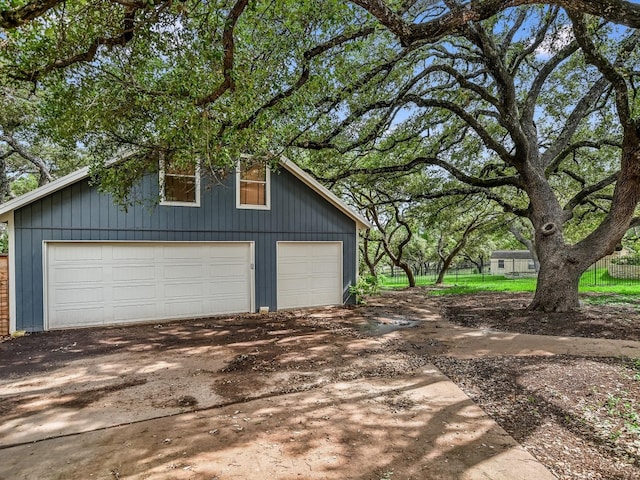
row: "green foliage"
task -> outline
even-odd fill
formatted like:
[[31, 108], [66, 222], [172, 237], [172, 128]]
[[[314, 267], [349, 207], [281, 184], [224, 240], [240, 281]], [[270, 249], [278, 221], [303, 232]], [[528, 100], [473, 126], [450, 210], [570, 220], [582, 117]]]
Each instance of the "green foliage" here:
[[349, 292], [355, 296], [357, 304], [361, 304], [365, 303], [365, 298], [368, 296], [377, 294], [380, 288], [379, 281], [378, 277], [368, 274], [359, 276], [357, 283], [349, 287]]
[[[370, 2], [310, 0], [254, 1], [238, 12], [242, 3], [229, 0], [171, 2], [147, 0], [140, 2], [61, 2], [24, 25], [3, 31], [0, 53], [0, 85], [9, 85], [38, 99], [21, 109], [18, 101], [3, 110], [10, 120], [26, 116], [34, 127], [21, 130], [21, 141], [47, 150], [84, 148], [91, 156], [96, 180], [123, 205], [138, 200], [132, 190], [141, 176], [153, 169], [152, 152], [162, 151], [215, 172], [227, 170], [242, 153], [271, 158], [284, 154], [299, 161], [346, 194], [364, 184], [387, 194], [386, 205], [394, 204], [413, 229], [439, 245], [438, 253], [416, 241], [405, 250], [417, 263], [436, 256], [448, 258], [464, 253], [470, 258], [488, 254], [477, 247], [490, 232], [469, 239], [464, 252], [458, 240], [477, 212], [495, 203], [497, 210], [531, 217], [540, 229], [543, 217], [562, 223], [558, 245], [569, 248], [598, 228], [610, 207], [614, 183], [630, 177], [618, 176], [623, 126], [616, 103], [624, 83], [635, 92], [638, 56], [636, 45], [626, 46], [634, 31], [591, 19], [587, 29], [597, 50], [620, 71], [622, 82], [600, 81], [601, 71], [584, 61], [590, 57], [571, 46], [570, 20], [564, 10], [548, 5], [511, 7], [485, 20], [473, 21], [437, 41], [427, 37], [401, 40], [371, 10]], [[385, 4], [417, 34], [447, 11], [448, 3], [393, 1]], [[132, 166], [104, 169], [105, 162], [131, 150], [137, 154]], [[392, 215], [386, 210], [381, 221], [395, 231]], [[135, 29], [128, 38], [121, 27], [131, 19]], [[636, 116], [640, 104], [635, 96], [629, 110]], [[388, 243], [402, 246], [400, 234]], [[453, 202], [441, 200], [456, 191]]]
[[636, 255], [625, 256], [621, 257], [613, 258], [611, 262], [614, 264], [621, 265], [629, 265], [640, 266], [640, 254], [636, 254]]
[[[437, 288], [428, 288], [427, 293], [434, 295], [450, 295], [493, 291], [500, 292], [510, 291], [515, 292], [534, 292], [536, 288], [537, 278], [523, 278], [509, 279], [500, 275], [481, 275], [477, 274], [459, 275], [452, 274], [445, 276], [444, 286]], [[600, 296], [586, 296], [582, 299], [585, 303], [602, 304], [618, 304], [637, 305], [640, 301], [640, 281], [626, 281], [624, 285], [609, 284], [595, 285], [591, 281], [580, 282], [579, 291], [585, 293], [592, 292], [604, 294]], [[380, 274], [380, 288], [386, 289], [395, 288], [406, 288], [407, 282], [399, 282], [392, 278]], [[417, 276], [416, 281], [419, 286], [433, 286], [435, 280], [433, 276]], [[607, 269], [598, 269], [596, 275], [601, 276]], [[588, 272], [584, 275], [592, 276], [595, 272]]]
[[19, 196], [38, 187], [38, 178], [33, 174], [28, 174], [20, 177], [13, 181], [11, 185], [11, 190], [14, 195]]
[[604, 406], [608, 415], [623, 420], [626, 428], [633, 432], [640, 432], [640, 420], [639, 405], [633, 400], [618, 394], [613, 394], [609, 393]]
[[8, 253], [8, 233], [5, 228], [0, 234], [0, 253]]

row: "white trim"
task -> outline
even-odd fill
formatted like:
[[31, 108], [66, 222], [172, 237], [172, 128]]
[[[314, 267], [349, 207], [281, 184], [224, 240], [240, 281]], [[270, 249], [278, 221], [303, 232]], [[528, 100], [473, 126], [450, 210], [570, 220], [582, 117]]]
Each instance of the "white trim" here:
[[[235, 177], [236, 201], [236, 208], [239, 209], [266, 210], [270, 210], [271, 190], [271, 173], [269, 165], [265, 165], [265, 205], [243, 204], [242, 205], [240, 196], [241, 170], [240, 162], [245, 158], [250, 158], [245, 156], [242, 156], [236, 163]], [[263, 182], [254, 182], [258, 184]]]
[[200, 207], [201, 195], [201, 186], [200, 163], [196, 162], [194, 173], [194, 175], [175, 175], [173, 176], [193, 177], [195, 181], [195, 201], [193, 202], [169, 201], [165, 200], [165, 165], [164, 160], [162, 157], [159, 162], [158, 182], [160, 191], [160, 198], [159, 205], [166, 206], [195, 207]]
[[[202, 244], [206, 245], [215, 244], [245, 244], [249, 246], [250, 271], [249, 278], [250, 283], [249, 288], [250, 299], [249, 304], [250, 309], [249, 313], [255, 313], [255, 241], [164, 241], [160, 240], [156, 241], [138, 240], [43, 240], [42, 263], [43, 261], [42, 274], [43, 298], [43, 331], [50, 331], [49, 327], [47, 297], [47, 288], [48, 284], [47, 273], [47, 266], [48, 244], [124, 244]], [[170, 319], [150, 320], [146, 323], [151, 323], [155, 321], [165, 321], [189, 318], [194, 318], [192, 314], [182, 317], [178, 317]], [[96, 325], [96, 327], [104, 326], [121, 325], [131, 324], [136, 322], [121, 322], [119, 323], [111, 323], [107, 325]]]
[[9, 332], [10, 334], [14, 333], [17, 329], [16, 286], [16, 280], [15, 276], [16, 268], [16, 246], [15, 235], [14, 212], [10, 211], [6, 216], [8, 235], [8, 257], [9, 297]]
[[338, 197], [311, 176], [292, 161], [282, 156], [280, 164], [291, 173], [338, 209], [355, 221], [358, 230], [373, 228], [373, 225], [365, 218], [356, 212]]
[[22, 195], [1, 205], [0, 206], [0, 216], [10, 212], [64, 188], [69, 185], [86, 178], [89, 176], [89, 167], [85, 167], [77, 171], [53, 181], [43, 186]]
[[[298, 166], [292, 161], [282, 156], [279, 163], [287, 170], [345, 214], [356, 222], [358, 229], [364, 229], [373, 228], [373, 225], [361, 215], [354, 211], [350, 207]], [[6, 214], [31, 203], [39, 199], [86, 178], [89, 176], [89, 166], [84, 168], [56, 180], [1, 205], [0, 206], [0, 220]]]
[[360, 254], [359, 247], [360, 243], [359, 234], [359, 230], [357, 226], [356, 225], [355, 234], [355, 281], [357, 285], [357, 283], [359, 279]]
[[[255, 270], [255, 241], [247, 241], [250, 245], [250, 313], [254, 313], [256, 311], [255, 300]], [[246, 243], [244, 242], [234, 242], [237, 243]], [[225, 243], [231, 243], [230, 241]], [[222, 242], [216, 242], [219, 243], [224, 243]]]
[[[54, 243], [54, 241], [43, 240], [42, 245], [42, 280], [43, 302], [42, 308], [43, 316], [43, 331], [49, 331], [48, 306], [48, 277], [47, 279], [48, 271], [47, 267], [48, 257], [48, 243]], [[59, 243], [67, 243], [63, 241]]]

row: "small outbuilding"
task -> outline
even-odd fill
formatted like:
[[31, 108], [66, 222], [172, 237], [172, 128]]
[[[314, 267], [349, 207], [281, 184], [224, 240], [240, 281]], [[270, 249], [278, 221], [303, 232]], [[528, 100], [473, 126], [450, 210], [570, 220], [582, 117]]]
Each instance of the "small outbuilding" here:
[[197, 168], [161, 164], [157, 173], [146, 175], [137, 187], [142, 198], [156, 201], [131, 206], [125, 211], [90, 183], [88, 167], [81, 169], [0, 206], [0, 220], [9, 224], [9, 282], [10, 330], [33, 331], [168, 320], [235, 313], [341, 304], [354, 301], [349, 288], [356, 283], [358, 259], [358, 230], [371, 227], [367, 221], [290, 160], [282, 160], [276, 172], [263, 164], [241, 159], [236, 172], [219, 183], [207, 182]]
[[491, 253], [491, 273], [494, 275], [517, 276], [532, 276], [536, 275], [536, 266], [532, 254], [527, 250], [498, 250]]

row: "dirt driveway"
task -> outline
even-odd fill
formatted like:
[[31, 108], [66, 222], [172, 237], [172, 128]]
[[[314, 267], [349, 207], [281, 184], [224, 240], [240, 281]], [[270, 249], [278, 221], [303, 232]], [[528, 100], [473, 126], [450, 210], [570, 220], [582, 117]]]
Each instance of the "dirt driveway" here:
[[166, 324], [34, 334], [0, 344], [0, 479], [385, 479], [467, 479], [554, 478], [428, 361], [429, 357], [448, 348], [432, 335], [440, 328], [440, 317], [422, 306], [398, 305], [394, 297], [373, 306], [206, 319]]

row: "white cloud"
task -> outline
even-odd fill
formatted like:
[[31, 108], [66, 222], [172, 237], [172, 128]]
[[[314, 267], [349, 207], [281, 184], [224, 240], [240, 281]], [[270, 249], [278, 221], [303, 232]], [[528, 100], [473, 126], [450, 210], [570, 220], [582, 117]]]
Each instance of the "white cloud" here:
[[573, 32], [572, 26], [570, 24], [566, 24], [548, 34], [538, 47], [536, 48], [535, 53], [538, 57], [549, 58], [556, 54], [560, 50], [569, 44], [575, 38]]

